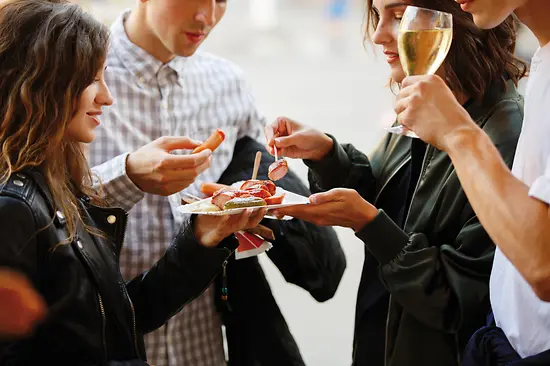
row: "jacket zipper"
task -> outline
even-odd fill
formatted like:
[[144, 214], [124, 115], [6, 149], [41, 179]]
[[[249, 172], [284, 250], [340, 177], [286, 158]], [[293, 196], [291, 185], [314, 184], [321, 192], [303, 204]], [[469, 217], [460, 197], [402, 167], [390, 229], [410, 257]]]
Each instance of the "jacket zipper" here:
[[106, 315], [101, 295], [100, 295], [99, 291], [96, 290], [96, 292], [100, 308], [102, 319], [102, 339], [104, 355], [104, 359], [106, 362], [107, 358], [107, 354], [106, 335]]
[[432, 151], [432, 147], [429, 145], [427, 145], [422, 165], [421, 173], [420, 174], [414, 190], [413, 195], [411, 198], [410, 203], [408, 210], [407, 215], [405, 219], [403, 227], [406, 227], [407, 222], [411, 211], [412, 205], [413, 202], [420, 184], [423, 178], [423, 176], [426, 171], [426, 169], [429, 164], [428, 164], [431, 159]]
[[[404, 228], [408, 220], [413, 202], [422, 179], [427, 167], [428, 157], [431, 153], [432, 150], [430, 145], [427, 145], [423, 160], [421, 172], [415, 187], [409, 208], [404, 223]], [[391, 306], [392, 296], [390, 293], [389, 297], [388, 308], [388, 312], [386, 320], [386, 327], [384, 361], [384, 365], [388, 366], [387, 365], [387, 355], [389, 328], [389, 322], [391, 311]], [[389, 181], [406, 162], [413, 158], [409, 157], [395, 170], [385, 184], [383, 188], [386, 186]], [[376, 197], [378, 198], [380, 194]]]
[[[136, 322], [135, 309], [132, 301], [128, 293], [125, 284], [124, 287], [124, 292], [129, 302], [132, 319], [133, 344], [136, 355], [139, 359], [140, 355], [137, 340], [137, 329]], [[119, 239], [122, 246], [123, 240], [124, 242], [125, 235], [127, 228], [128, 217], [128, 213], [124, 212], [124, 222], [122, 230], [122, 235]]]
[[135, 311], [133, 303], [126, 290], [126, 288], [124, 285], [124, 290], [129, 302], [132, 317], [133, 337], [133, 344], [135, 349], [136, 355], [139, 359], [140, 356], [137, 341], [136, 319], [135, 315]]

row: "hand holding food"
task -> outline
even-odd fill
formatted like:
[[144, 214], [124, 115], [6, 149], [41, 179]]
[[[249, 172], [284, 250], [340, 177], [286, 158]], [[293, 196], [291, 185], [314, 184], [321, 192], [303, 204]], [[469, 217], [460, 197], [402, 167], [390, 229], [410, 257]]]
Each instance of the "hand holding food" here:
[[349, 189], [338, 188], [326, 192], [315, 194], [311, 196], [309, 205], [300, 205], [276, 209], [274, 213], [276, 216], [281, 217], [286, 215], [307, 221], [319, 226], [339, 226], [351, 228], [357, 232], [373, 219], [378, 213], [378, 209], [362, 198], [357, 191]]
[[169, 196], [186, 188], [193, 183], [197, 176], [210, 167], [210, 162], [211, 150], [204, 150], [198, 154], [190, 155], [179, 155], [171, 154], [171, 151], [175, 150], [196, 148], [201, 143], [186, 137], [162, 137], [157, 139], [128, 155], [126, 163], [126, 171], [128, 176], [137, 187], [144, 192], [165, 196]]
[[326, 156], [332, 149], [333, 145], [333, 140], [325, 134], [319, 131], [307, 127], [287, 118], [281, 117], [274, 122], [265, 127], [265, 134], [267, 142], [267, 149], [269, 153], [275, 156], [277, 148], [279, 155], [290, 158], [294, 158], [314, 160], [320, 160]]

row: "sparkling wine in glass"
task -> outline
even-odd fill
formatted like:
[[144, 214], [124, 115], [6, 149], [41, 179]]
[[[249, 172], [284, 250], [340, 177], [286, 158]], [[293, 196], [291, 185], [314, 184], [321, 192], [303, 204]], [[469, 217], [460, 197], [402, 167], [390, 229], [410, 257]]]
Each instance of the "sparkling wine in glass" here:
[[[416, 75], [428, 75], [435, 74], [442, 64], [449, 51], [452, 41], [453, 36], [452, 27], [452, 15], [444, 12], [412, 6], [408, 6], [405, 11], [399, 27], [398, 44], [399, 57], [403, 68], [407, 76]], [[419, 137], [410, 131], [405, 129], [401, 124], [387, 129], [390, 133], [404, 134], [411, 137]]]

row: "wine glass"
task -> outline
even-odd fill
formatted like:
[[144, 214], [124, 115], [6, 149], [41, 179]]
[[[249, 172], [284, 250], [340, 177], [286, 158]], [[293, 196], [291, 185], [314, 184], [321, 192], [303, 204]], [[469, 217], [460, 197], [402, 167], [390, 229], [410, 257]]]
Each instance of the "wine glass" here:
[[[435, 74], [440, 67], [448, 53], [451, 45], [453, 36], [452, 27], [452, 15], [444, 12], [413, 6], [408, 6], [405, 11], [399, 26], [398, 45], [399, 58], [406, 76], [419, 75], [430, 75]], [[389, 132], [404, 135], [411, 137], [417, 138], [416, 134], [399, 124], [399, 125], [385, 129]]]

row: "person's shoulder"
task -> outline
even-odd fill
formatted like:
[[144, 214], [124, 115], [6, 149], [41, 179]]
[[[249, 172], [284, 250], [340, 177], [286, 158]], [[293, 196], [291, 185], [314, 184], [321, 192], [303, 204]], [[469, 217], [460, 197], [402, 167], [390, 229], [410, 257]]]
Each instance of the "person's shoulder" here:
[[36, 194], [37, 187], [35, 182], [29, 174], [21, 172], [15, 173], [8, 177], [6, 181], [0, 184], [0, 199], [4, 199], [5, 197], [9, 197], [13, 199], [16, 199], [22, 202], [30, 202], [31, 198]]
[[486, 121], [483, 127], [484, 131], [489, 135], [495, 144], [502, 143], [508, 141], [518, 141], [522, 128], [524, 117], [524, 98], [519, 93], [513, 83], [508, 83], [506, 92], [501, 95], [494, 103], [486, 115]]
[[212, 73], [216, 75], [223, 75], [226, 77], [236, 80], [245, 80], [245, 74], [243, 69], [233, 62], [227, 59], [217, 55], [208, 52], [202, 51], [198, 51], [193, 57], [193, 61], [195, 65], [198, 69]]
[[9, 218], [33, 218], [32, 203], [37, 191], [36, 183], [25, 174], [21, 173], [14, 173], [6, 181], [0, 184], [0, 217]]

